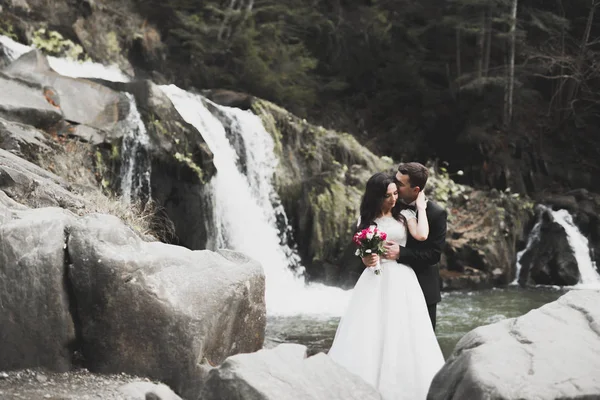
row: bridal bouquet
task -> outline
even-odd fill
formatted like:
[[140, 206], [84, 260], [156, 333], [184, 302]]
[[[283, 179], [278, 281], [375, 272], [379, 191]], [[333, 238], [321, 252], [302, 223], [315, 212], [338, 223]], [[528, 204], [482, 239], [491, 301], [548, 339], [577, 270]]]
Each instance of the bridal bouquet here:
[[[384, 253], [384, 249], [383, 245], [388, 235], [373, 225], [358, 232], [354, 235], [353, 240], [357, 247], [355, 254], [361, 258], [373, 254], [380, 255]], [[373, 269], [375, 274], [379, 275], [381, 271], [381, 267], [379, 263], [374, 267], [368, 267]]]

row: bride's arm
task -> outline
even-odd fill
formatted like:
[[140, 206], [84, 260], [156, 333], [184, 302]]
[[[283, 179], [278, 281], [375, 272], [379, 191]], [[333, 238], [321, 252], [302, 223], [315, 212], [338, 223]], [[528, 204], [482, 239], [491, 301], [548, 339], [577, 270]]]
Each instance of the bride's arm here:
[[424, 241], [428, 238], [429, 232], [429, 227], [425, 210], [418, 210], [418, 220], [415, 218], [407, 219], [408, 230], [412, 237], [419, 241]]
[[419, 241], [424, 241], [428, 238], [429, 232], [429, 225], [427, 216], [426, 211], [426, 203], [424, 193], [420, 192], [417, 198], [416, 204], [417, 208], [418, 218], [407, 218], [407, 222], [408, 230], [412, 237]]

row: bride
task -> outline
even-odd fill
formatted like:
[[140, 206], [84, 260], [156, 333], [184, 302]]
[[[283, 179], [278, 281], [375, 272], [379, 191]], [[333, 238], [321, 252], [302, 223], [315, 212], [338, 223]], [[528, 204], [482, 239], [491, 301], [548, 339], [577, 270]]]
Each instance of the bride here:
[[[333, 344], [328, 354], [335, 361], [379, 390], [385, 400], [417, 400], [426, 398], [432, 379], [445, 362], [429, 318], [424, 296], [413, 269], [394, 260], [380, 259], [382, 272], [376, 275], [372, 268], [365, 268], [356, 285], [347, 309], [339, 324]], [[384, 173], [377, 173], [368, 180], [360, 207], [359, 231], [374, 224], [387, 234], [389, 239], [405, 246], [408, 232], [417, 240], [425, 240], [429, 232], [426, 210], [426, 201], [421, 191], [417, 200], [418, 219], [414, 211], [407, 209], [400, 211], [395, 206], [398, 196], [397, 187], [392, 176]]]

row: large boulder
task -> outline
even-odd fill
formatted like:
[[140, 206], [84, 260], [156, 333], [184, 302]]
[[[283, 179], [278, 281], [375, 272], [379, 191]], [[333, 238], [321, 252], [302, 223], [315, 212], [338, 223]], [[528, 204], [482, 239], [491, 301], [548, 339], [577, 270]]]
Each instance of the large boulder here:
[[232, 354], [256, 351], [262, 347], [266, 322], [264, 292], [264, 275], [259, 264], [239, 253], [228, 251], [194, 251], [157, 242], [147, 244], [115, 217], [91, 215], [80, 220], [71, 230], [68, 245], [71, 262], [69, 276], [73, 286], [83, 340], [83, 353], [86, 365], [90, 370], [104, 373], [123, 372], [154, 378], [164, 382], [185, 398], [192, 398], [199, 390], [202, 361], [216, 365]]
[[453, 353], [433, 380], [427, 400], [456, 399], [491, 399], [506, 400], [529, 399], [569, 399], [600, 398], [600, 380], [598, 373], [600, 366], [600, 291], [570, 291], [558, 300], [520, 317], [477, 328], [463, 337], [456, 346]]
[[62, 120], [63, 116], [60, 109], [49, 102], [45, 95], [43, 86], [37, 83], [18, 80], [0, 72], [0, 117], [10, 120], [26, 124], [41, 129], [48, 130], [55, 126]]
[[68, 295], [69, 286], [65, 278], [67, 256], [65, 250], [65, 244], [68, 228], [76, 218], [71, 212], [58, 208], [49, 208], [30, 210], [12, 201], [4, 192], [0, 190], [0, 305], [2, 309], [0, 313], [0, 370], [25, 368], [42, 366], [55, 371], [68, 371], [71, 367], [72, 353], [77, 347], [75, 327]]
[[306, 358], [306, 346], [294, 344], [283, 344], [273, 349], [264, 349], [252, 354], [241, 354], [230, 357], [220, 366], [209, 371], [202, 391], [199, 396], [199, 400], [314, 400], [381, 399], [381, 395], [371, 386], [336, 363], [323, 353]]
[[577, 284], [580, 279], [579, 266], [573, 250], [570, 246], [566, 230], [555, 219], [552, 210], [539, 204], [536, 208], [537, 222], [531, 232], [528, 244], [519, 261], [521, 267], [517, 279], [522, 286], [538, 284], [568, 286]]

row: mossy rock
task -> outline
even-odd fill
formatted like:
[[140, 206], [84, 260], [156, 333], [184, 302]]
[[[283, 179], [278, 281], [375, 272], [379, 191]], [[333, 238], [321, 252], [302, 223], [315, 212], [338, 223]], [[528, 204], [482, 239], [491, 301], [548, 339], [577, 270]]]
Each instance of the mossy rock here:
[[340, 272], [332, 273], [325, 271], [326, 266], [336, 266], [342, 264], [355, 229], [361, 197], [367, 180], [374, 172], [393, 171], [395, 162], [386, 157], [378, 157], [363, 146], [351, 135], [315, 126], [268, 101], [254, 98], [251, 109], [261, 118], [265, 127], [275, 141], [275, 152], [279, 160], [275, 178], [276, 187], [294, 231], [300, 254], [311, 278], [325, 280], [329, 283], [338, 283]]

